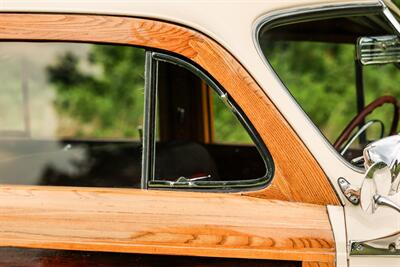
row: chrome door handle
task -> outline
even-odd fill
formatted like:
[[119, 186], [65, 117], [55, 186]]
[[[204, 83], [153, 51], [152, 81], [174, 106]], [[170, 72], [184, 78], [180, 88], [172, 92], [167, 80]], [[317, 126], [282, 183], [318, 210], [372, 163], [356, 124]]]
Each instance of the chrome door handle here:
[[394, 202], [390, 199], [381, 195], [377, 194], [373, 196], [373, 199], [376, 206], [384, 206], [389, 207], [395, 210], [400, 213], [400, 205]]

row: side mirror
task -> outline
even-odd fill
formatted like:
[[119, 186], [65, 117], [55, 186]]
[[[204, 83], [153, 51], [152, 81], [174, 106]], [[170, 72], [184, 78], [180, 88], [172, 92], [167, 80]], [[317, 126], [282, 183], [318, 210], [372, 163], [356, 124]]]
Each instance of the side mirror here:
[[371, 214], [375, 213], [379, 206], [385, 206], [395, 210], [400, 213], [400, 204], [393, 201], [391, 196], [399, 193], [400, 185], [400, 135], [396, 135], [381, 139], [370, 144], [363, 150], [364, 162], [366, 170], [365, 177], [360, 188], [354, 188], [345, 178], [341, 177], [338, 180], [339, 187], [344, 195], [352, 204], [357, 205], [359, 204], [364, 212]]
[[387, 164], [383, 162], [378, 162], [369, 167], [366, 173], [364, 180], [360, 189], [360, 205], [363, 210], [364, 211], [372, 215], [377, 210], [378, 206], [375, 200], [380, 196], [385, 196], [389, 194], [391, 187], [391, 173], [389, 168]]
[[370, 144], [365, 148], [363, 152], [364, 160], [364, 165], [367, 170], [373, 165], [380, 162], [383, 162], [389, 167], [390, 171], [391, 191], [390, 189], [389, 196], [399, 192], [400, 178], [400, 135], [394, 135], [379, 140]]
[[400, 138], [399, 134], [394, 136], [390, 136], [372, 143], [365, 148], [363, 153], [364, 157], [364, 164], [367, 169], [365, 177], [361, 187], [359, 191], [360, 205], [363, 210], [369, 214], [373, 214], [379, 206], [386, 206], [400, 212], [400, 205], [392, 201], [389, 196], [398, 193], [400, 180]]

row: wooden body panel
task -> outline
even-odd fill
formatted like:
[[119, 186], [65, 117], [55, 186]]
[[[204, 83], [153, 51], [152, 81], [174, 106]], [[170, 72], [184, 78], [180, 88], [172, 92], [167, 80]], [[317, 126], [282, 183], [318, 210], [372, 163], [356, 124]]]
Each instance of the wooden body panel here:
[[267, 146], [274, 160], [275, 166], [275, 174], [271, 185], [261, 191], [244, 194], [256, 197], [326, 205], [331, 204], [338, 205], [339, 201], [329, 181], [313, 157], [264, 92], [234, 57], [213, 40], [197, 32], [177, 25], [145, 19], [109, 16], [85, 15], [24, 14], [0, 14], [0, 39], [7, 40], [67, 41], [98, 42], [136, 45], [160, 49], [179, 54], [190, 59], [198, 64], [217, 79], [246, 114]]
[[121, 190], [103, 189], [28, 187], [21, 186], [12, 188], [3, 186], [0, 190], [0, 246], [43, 248], [96, 251], [127, 252], [151, 254], [206, 256], [234, 258], [273, 259], [304, 261], [333, 262], [335, 255], [335, 246], [326, 208], [322, 206], [223, 194], [203, 194], [179, 192], [146, 191], [134, 189]]
[[24, 14], [0, 14], [0, 40], [66, 41], [93, 42], [136, 45], [164, 50], [179, 54], [197, 63], [219, 81], [245, 113], [270, 151], [275, 163], [275, 173], [272, 183], [266, 188], [258, 191], [233, 194], [217, 194], [162, 191], [143, 191], [139, 190], [6, 186], [0, 187], [0, 246], [142, 253], [157, 254], [203, 256], [303, 261], [333, 264], [335, 255], [335, 245], [325, 205], [340, 203], [327, 178], [313, 157], [264, 92], [234, 57], [214, 41], [195, 31], [168, 23], [136, 18], [88, 15]]

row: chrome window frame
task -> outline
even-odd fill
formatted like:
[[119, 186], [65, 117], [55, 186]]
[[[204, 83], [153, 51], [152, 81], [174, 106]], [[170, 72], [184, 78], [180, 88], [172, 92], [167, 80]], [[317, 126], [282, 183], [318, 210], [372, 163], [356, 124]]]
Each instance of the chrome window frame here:
[[[142, 176], [142, 188], [153, 189], [187, 190], [192, 191], [223, 192], [253, 191], [262, 189], [268, 186], [272, 182], [275, 171], [274, 162], [272, 156], [256, 130], [244, 113], [218, 82], [210, 75], [201, 69], [197, 64], [179, 56], [161, 52], [155, 52], [147, 51], [146, 60], [153, 62], [146, 62], [146, 79], [150, 79], [145, 89], [150, 92], [145, 92], [145, 103], [147, 103], [145, 114], [149, 114], [145, 119], [145, 126], [143, 130], [144, 138], [148, 142], [144, 142], [143, 165], [143, 174], [148, 176]], [[151, 114], [155, 114], [157, 99], [153, 97], [157, 94], [157, 74], [153, 71], [157, 69], [158, 62], [163, 62], [177, 65], [191, 72], [203, 80], [219, 95], [221, 99], [230, 109], [248, 133], [255, 145], [265, 165], [266, 171], [265, 175], [259, 178], [248, 179], [244, 180], [204, 181], [185, 181], [181, 182], [161, 180], [156, 180], [154, 169], [156, 161], [155, 157], [156, 151], [155, 146], [155, 118]], [[154, 120], [153, 122], [149, 122], [149, 120]]]
[[257, 52], [267, 68], [273, 74], [275, 78], [281, 85], [285, 94], [291, 99], [298, 109], [309, 122], [320, 136], [331, 152], [337, 158], [347, 167], [356, 172], [363, 174], [365, 170], [352, 164], [342, 157], [339, 152], [334, 149], [333, 145], [329, 142], [325, 136], [315, 124], [294, 97], [275, 71], [263, 53], [260, 45], [259, 38], [260, 31], [265, 25], [269, 29], [287, 24], [303, 22], [308, 20], [327, 19], [347, 15], [365, 14], [365, 11], [374, 11], [378, 14], [381, 13], [396, 32], [400, 32], [400, 24], [393, 24], [394, 17], [389, 17], [394, 15], [384, 2], [380, 0], [379, 2], [371, 3], [366, 3], [348, 4], [344, 3], [316, 6], [312, 6], [304, 8], [291, 8], [268, 13], [262, 16], [255, 21], [252, 34], [253, 42], [257, 51]]

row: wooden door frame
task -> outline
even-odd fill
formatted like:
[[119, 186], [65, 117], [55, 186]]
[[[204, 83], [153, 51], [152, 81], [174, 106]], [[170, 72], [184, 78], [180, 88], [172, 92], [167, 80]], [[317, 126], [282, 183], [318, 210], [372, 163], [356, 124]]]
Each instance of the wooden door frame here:
[[[54, 223], [63, 216], [75, 221], [74, 212], [80, 213], [80, 206], [76, 205], [72, 212], [67, 200], [87, 202], [89, 206], [101, 199], [97, 212], [101, 214], [101, 205], [108, 205], [128, 211], [128, 206], [121, 208], [116, 202], [120, 197], [131, 196], [125, 201], [137, 201], [141, 194], [149, 194], [158, 202], [163, 195], [172, 199], [190, 195], [193, 201], [205, 193], [162, 192], [158, 191], [144, 193], [140, 190], [71, 188], [4, 186], [0, 187], [1, 210], [0, 221], [6, 221], [3, 225], [12, 228], [11, 232], [0, 234], [0, 245], [7, 245], [50, 248], [55, 244], [62, 249], [83, 249], [88, 248], [96, 250], [171, 254], [183, 253], [188, 255], [235, 257], [245, 257], [332, 262], [334, 258], [334, 241], [326, 212], [325, 205], [339, 205], [340, 203], [331, 184], [315, 159], [265, 93], [235, 57], [216, 42], [203, 34], [187, 28], [169, 23], [147, 19], [117, 16], [52, 14], [1, 13], [0, 18], [0, 40], [17, 41], [48, 41], [87, 42], [132, 45], [153, 48], [178, 54], [196, 63], [217, 80], [240, 107], [251, 122], [271, 154], [274, 161], [275, 171], [272, 183], [265, 188], [257, 191], [232, 194], [221, 194], [209, 195], [222, 199], [233, 198], [240, 202], [261, 201], [264, 205], [279, 203], [282, 210], [292, 206], [305, 211], [316, 208], [320, 217], [314, 216], [308, 227], [325, 231], [322, 239], [307, 239], [301, 240], [301, 236], [308, 237], [311, 233], [301, 226], [293, 239], [287, 236], [283, 240], [290, 243], [285, 253], [282, 247], [263, 248], [256, 251], [249, 245], [242, 251], [218, 242], [209, 249], [184, 249], [175, 243], [151, 245], [145, 241], [139, 246], [135, 246], [128, 242], [115, 242], [111, 239], [91, 239], [90, 234], [82, 229], [77, 234], [85, 237], [66, 241], [72, 234], [64, 232], [58, 236], [62, 244], [52, 242], [48, 243], [43, 238], [36, 242], [32, 241], [32, 232], [18, 235], [18, 221], [28, 218], [20, 214], [24, 211], [29, 215], [31, 211], [41, 212], [46, 210], [51, 214], [55, 229], [50, 230], [43, 224], [47, 219], [42, 216], [40, 220], [32, 220], [32, 224], [38, 227], [42, 224], [43, 229], [32, 227], [45, 237], [48, 230], [63, 231]], [[67, 198], [63, 201], [52, 203], [49, 196]], [[281, 232], [270, 231], [264, 235], [279, 236]], [[111, 213], [117, 222], [121, 218], [116, 209], [116, 213]], [[185, 230], [190, 233], [200, 228], [189, 227]], [[297, 223], [308, 218], [295, 213], [299, 216]], [[246, 225], [242, 225], [242, 231], [251, 231]], [[280, 220], [284, 221], [287, 214], [283, 213]], [[142, 247], [142, 251], [131, 248]], [[57, 211], [64, 211], [54, 217]], [[158, 237], [168, 239], [169, 235]], [[273, 228], [273, 222], [267, 225]]]

